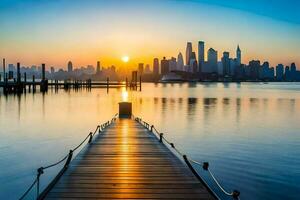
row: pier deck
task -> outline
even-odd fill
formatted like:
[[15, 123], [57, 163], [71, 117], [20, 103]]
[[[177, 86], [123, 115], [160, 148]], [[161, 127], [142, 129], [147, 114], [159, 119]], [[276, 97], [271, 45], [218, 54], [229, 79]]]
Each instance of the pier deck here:
[[68, 169], [47, 195], [45, 199], [147, 199], [214, 199], [207, 189], [197, 179], [184, 163], [180, 160], [150, 132], [137, 122], [131, 119], [118, 119], [115, 123], [110, 126], [95, 138], [91, 144], [86, 146], [74, 159], [71, 163]]

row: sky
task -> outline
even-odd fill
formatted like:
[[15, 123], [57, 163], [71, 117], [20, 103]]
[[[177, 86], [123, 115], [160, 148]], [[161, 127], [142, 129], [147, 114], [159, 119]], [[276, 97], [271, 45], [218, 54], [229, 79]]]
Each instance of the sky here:
[[[53, 66], [67, 68], [67, 63], [70, 59], [75, 67], [84, 66], [89, 64], [96, 65], [97, 60], [101, 60], [101, 65], [107, 66], [114, 65], [119, 66], [134, 67], [140, 62], [151, 64], [154, 57], [177, 57], [179, 52], [185, 53], [185, 48], [188, 41], [193, 42], [193, 50], [197, 51], [197, 42], [201, 40], [205, 41], [205, 51], [211, 47], [218, 51], [218, 57], [221, 58], [223, 51], [230, 51], [230, 56], [235, 57], [235, 51], [238, 43], [242, 51], [242, 62], [247, 63], [254, 58], [263, 61], [269, 61], [271, 65], [275, 66], [279, 63], [289, 65], [294, 61], [300, 67], [300, 1], [294, 0], [274, 0], [270, 1], [264, 0], [253, 0], [249, 1], [239, 0], [145, 0], [141, 1], [135, 0], [46, 0], [0, 0], [0, 57], [5, 57], [8, 63], [21, 62], [22, 65], [38, 65], [45, 62], [47, 67]], [[121, 57], [126, 55], [130, 57], [130, 61], [126, 64], [122, 62]]]

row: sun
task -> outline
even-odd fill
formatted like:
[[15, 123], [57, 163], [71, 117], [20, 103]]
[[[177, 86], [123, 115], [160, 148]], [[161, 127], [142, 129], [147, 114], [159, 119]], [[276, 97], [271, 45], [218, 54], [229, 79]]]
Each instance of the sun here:
[[123, 56], [122, 59], [123, 62], [127, 63], [129, 60], [130, 59], [129, 56]]

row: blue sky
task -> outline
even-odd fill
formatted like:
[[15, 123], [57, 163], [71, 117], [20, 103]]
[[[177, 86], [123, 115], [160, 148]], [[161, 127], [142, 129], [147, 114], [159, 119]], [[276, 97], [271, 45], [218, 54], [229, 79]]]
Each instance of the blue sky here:
[[25, 64], [36, 64], [42, 62], [46, 62], [52, 65], [64, 66], [68, 60], [74, 61], [75, 65], [93, 64], [94, 60], [99, 59], [106, 65], [119, 64], [120, 57], [125, 54], [132, 58], [132, 65], [138, 62], [152, 63], [152, 57], [177, 56], [179, 51], [184, 53], [186, 42], [191, 41], [195, 50], [197, 41], [203, 39], [206, 43], [206, 49], [212, 47], [219, 51], [219, 59], [223, 51], [229, 51], [233, 57], [236, 46], [240, 44], [243, 55], [243, 62], [247, 62], [252, 59], [268, 60], [274, 66], [279, 63], [287, 65], [293, 62], [300, 66], [299, 54], [300, 50], [300, 1], [292, 0], [275, 0], [271, 1], [261, 0], [246, 1], [242, 0], [191, 0], [187, 1], [181, 0], [144, 0], [140, 1], [134, 0], [44, 0], [0, 0], [0, 56], [5, 57], [11, 62], [19, 61]]

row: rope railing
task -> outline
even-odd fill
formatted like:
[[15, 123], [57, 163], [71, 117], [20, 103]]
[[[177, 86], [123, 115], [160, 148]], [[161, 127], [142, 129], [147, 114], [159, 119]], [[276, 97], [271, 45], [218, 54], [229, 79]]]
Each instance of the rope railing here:
[[190, 169], [197, 178], [212, 192], [214, 196], [216, 196], [213, 192], [209, 187], [206, 182], [202, 179], [194, 168], [191, 164], [192, 163], [201, 166], [203, 170], [208, 171], [208, 173], [212, 179], [218, 187], [225, 195], [233, 197], [235, 199], [239, 199], [240, 192], [238, 190], [234, 190], [231, 192], [229, 192], [224, 189], [211, 171], [209, 167], [209, 163], [207, 162], [199, 162], [189, 158], [183, 153], [175, 147], [174, 143], [171, 142], [166, 139], [163, 133], [159, 132], [155, 127], [156, 126], [152, 125], [150, 127], [149, 123], [146, 122], [141, 119], [142, 118], [135, 117], [134, 119], [146, 128], [151, 132], [155, 134], [157, 134], [158, 137], [160, 142], [163, 143], [164, 140], [168, 145], [170, 145], [172, 149], [174, 149], [176, 153], [182, 157]]
[[[50, 186], [52, 187], [55, 183], [62, 175], [67, 169], [72, 159], [73, 155], [74, 152], [79, 148], [89, 139], [88, 143], [89, 145], [92, 141], [93, 137], [98, 131], [98, 134], [115, 121], [118, 115], [119, 114], [115, 114], [113, 118], [110, 120], [100, 125], [98, 125], [95, 131], [88, 134], [81, 143], [74, 148], [69, 151], [69, 153], [60, 160], [54, 163], [47, 166], [38, 168], [36, 177], [32, 183], [24, 193], [19, 199], [19, 200], [23, 200], [29, 193], [34, 187], [36, 184], [36, 199], [43, 199], [43, 195], [44, 195], [50, 190]], [[44, 170], [51, 168], [60, 164], [66, 160], [64, 167], [61, 170], [54, 179], [43, 192], [44, 193], [40, 193], [40, 178], [43, 173], [44, 175]]]

